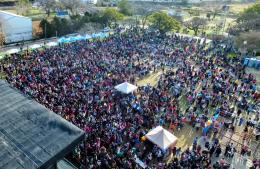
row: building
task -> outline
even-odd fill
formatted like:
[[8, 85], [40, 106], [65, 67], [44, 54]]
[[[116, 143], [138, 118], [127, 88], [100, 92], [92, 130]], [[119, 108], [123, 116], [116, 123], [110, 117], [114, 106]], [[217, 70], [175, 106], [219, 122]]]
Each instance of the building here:
[[64, 167], [69, 165], [69, 163], [63, 160], [66, 155], [74, 150], [76, 146], [84, 141], [84, 131], [75, 126], [58, 115], [52, 112], [31, 98], [24, 95], [19, 91], [10, 86], [7, 82], [0, 80], [0, 169], [45, 169], [74, 168], [72, 167]]
[[12, 43], [21, 41], [26, 40], [31, 40], [32, 38], [33, 29], [32, 26], [32, 22], [31, 18], [26, 17], [3, 11], [0, 11], [0, 34], [2, 34], [4, 35], [5, 43]]

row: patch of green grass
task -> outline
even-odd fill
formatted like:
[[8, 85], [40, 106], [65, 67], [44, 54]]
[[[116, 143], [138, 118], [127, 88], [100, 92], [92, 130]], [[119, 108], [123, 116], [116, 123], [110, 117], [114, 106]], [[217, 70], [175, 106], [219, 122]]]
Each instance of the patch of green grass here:
[[5, 56], [5, 54], [4, 53], [0, 53], [0, 60], [2, 60]]
[[2, 72], [0, 70], [0, 79], [5, 79], [6, 75]]

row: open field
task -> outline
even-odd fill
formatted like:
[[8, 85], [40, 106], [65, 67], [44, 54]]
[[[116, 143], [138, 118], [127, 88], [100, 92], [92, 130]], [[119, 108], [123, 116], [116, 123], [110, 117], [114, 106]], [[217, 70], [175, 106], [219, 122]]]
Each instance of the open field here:
[[233, 4], [229, 5], [230, 7], [230, 12], [236, 13], [237, 14], [241, 12], [245, 9], [253, 5], [255, 3], [242, 3], [240, 4]]
[[[203, 134], [201, 130], [197, 131], [189, 124], [185, 124], [183, 128], [179, 130], [175, 130], [174, 133], [178, 138], [177, 146], [182, 148], [183, 151], [191, 146], [192, 146], [194, 138], [197, 136], [199, 137]], [[220, 142], [223, 147], [227, 144], [231, 142], [233, 142], [235, 146], [236, 145], [238, 150], [242, 149], [241, 148], [241, 142], [243, 127], [237, 127], [236, 130], [235, 134], [231, 135], [226, 131], [223, 131], [217, 136], [220, 137]], [[159, 72], [152, 73], [137, 82], [138, 87], [139, 86], [143, 86], [149, 84], [152, 86], [156, 86], [157, 84], [159, 79], [163, 72], [161, 71], [157, 71]], [[185, 113], [184, 112], [188, 106], [187, 101], [184, 95], [183, 95], [179, 98], [179, 102], [181, 113]], [[259, 152], [257, 148], [259, 145], [256, 141], [251, 140], [250, 144], [249, 144], [252, 151], [257, 158], [260, 154], [260, 150]], [[257, 76], [258, 84], [260, 84], [260, 71], [255, 69], [247, 69], [247, 72], [253, 73]], [[215, 112], [215, 108], [210, 108], [209, 113], [212, 114]], [[195, 87], [197, 92], [201, 90], [201, 86], [199, 85]], [[245, 114], [242, 115], [248, 120], [249, 116]], [[221, 116], [219, 120], [224, 120]], [[238, 108], [234, 105], [236, 111], [237, 109]], [[196, 64], [195, 67], [197, 66]]]

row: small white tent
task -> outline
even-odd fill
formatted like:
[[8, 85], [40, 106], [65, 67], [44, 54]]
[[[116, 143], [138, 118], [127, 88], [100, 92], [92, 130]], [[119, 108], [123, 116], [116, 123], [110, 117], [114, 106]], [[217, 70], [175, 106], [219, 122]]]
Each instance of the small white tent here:
[[34, 49], [41, 48], [41, 45], [39, 44], [34, 44], [28, 47], [31, 49]]
[[11, 49], [5, 52], [8, 54], [11, 54], [18, 53], [20, 50], [16, 48], [12, 48], [14, 49]]
[[132, 92], [137, 89], [137, 86], [131, 84], [127, 82], [125, 82], [123, 83], [116, 86], [115, 85], [115, 89], [123, 93], [128, 94]]
[[164, 127], [158, 126], [157, 127], [153, 129], [145, 135], [146, 138], [155, 144], [162, 149], [165, 150], [171, 146], [177, 143], [177, 137], [172, 134], [168, 131], [163, 128]]
[[57, 46], [59, 44], [56, 42], [50, 42], [45, 45], [49, 47]]

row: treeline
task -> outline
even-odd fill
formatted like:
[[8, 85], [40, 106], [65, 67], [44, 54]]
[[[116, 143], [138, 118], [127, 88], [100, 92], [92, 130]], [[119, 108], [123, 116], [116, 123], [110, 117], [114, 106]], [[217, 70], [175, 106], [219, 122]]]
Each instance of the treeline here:
[[111, 22], [116, 22], [124, 17], [123, 14], [119, 13], [117, 10], [108, 8], [104, 11], [99, 13], [90, 14], [86, 12], [84, 16], [78, 15], [71, 16], [68, 18], [64, 18], [54, 17], [52, 21], [48, 21], [47, 19], [42, 19], [40, 23], [40, 26], [42, 30], [41, 34], [39, 36], [43, 38], [44, 37], [46, 36], [46, 38], [52, 37], [57, 35], [58, 36], [62, 36], [67, 34], [74, 33], [78, 31], [82, 28], [88, 23], [95, 23], [101, 26], [102, 27], [111, 26]]

